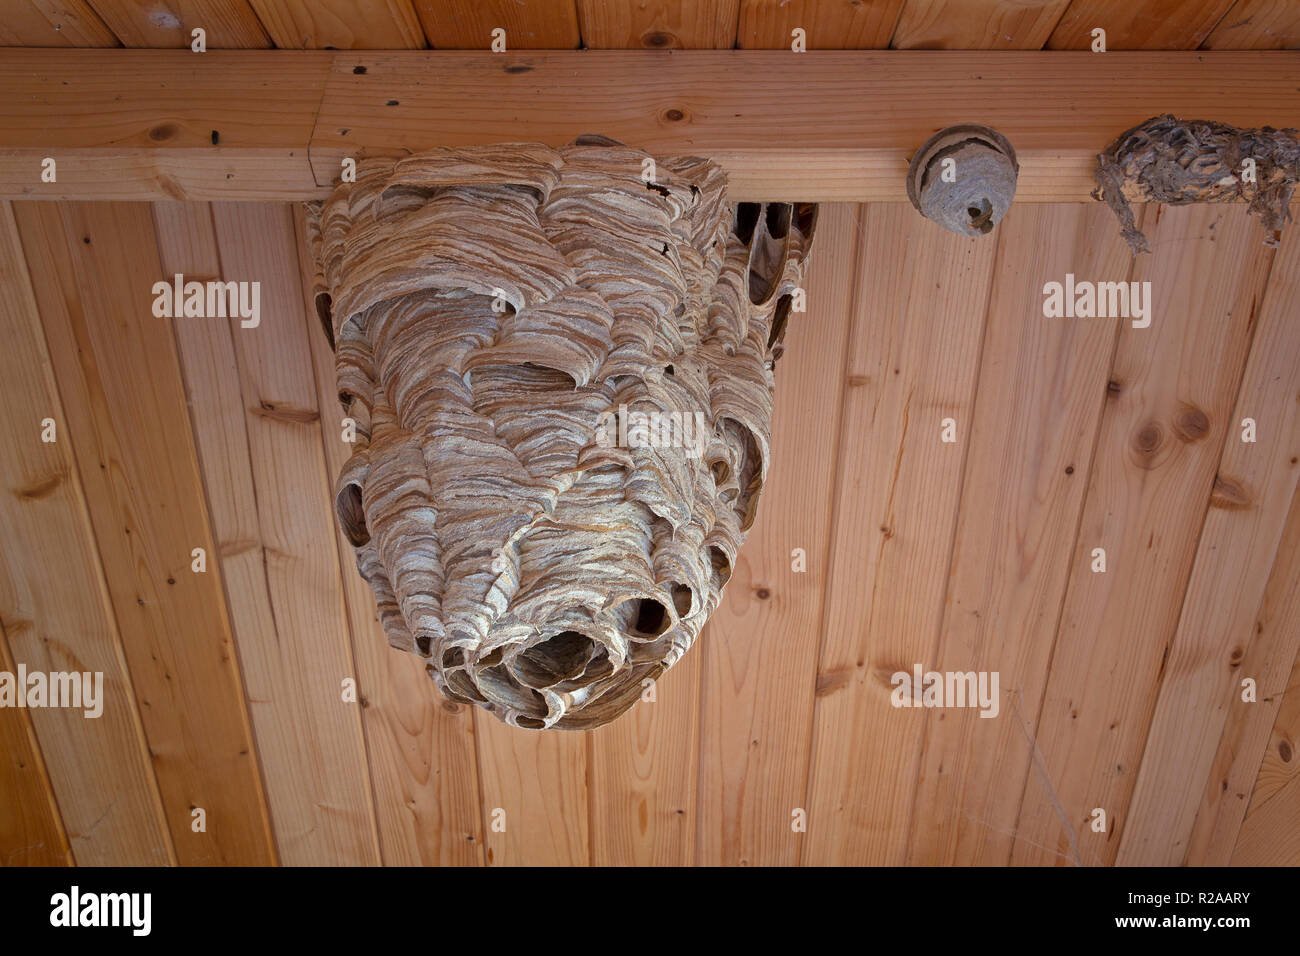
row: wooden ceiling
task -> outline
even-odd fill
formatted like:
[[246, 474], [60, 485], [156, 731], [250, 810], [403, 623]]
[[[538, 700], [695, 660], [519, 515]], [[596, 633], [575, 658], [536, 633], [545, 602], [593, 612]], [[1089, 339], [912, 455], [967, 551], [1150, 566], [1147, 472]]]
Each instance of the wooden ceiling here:
[[792, 28], [804, 28], [809, 49], [1089, 49], [1093, 27], [1105, 27], [1109, 50], [1250, 49], [1293, 49], [1300, 46], [1300, 14], [1291, 0], [10, 0], [0, 27], [0, 46], [188, 48], [193, 27], [206, 29], [208, 48], [353, 49], [488, 49], [493, 28], [505, 27], [511, 48], [547, 49], [588, 48], [778, 49], [790, 46]]
[[[965, 240], [942, 232], [899, 202], [825, 206], [809, 272], [809, 312], [791, 329], [778, 375], [773, 474], [726, 598], [698, 644], [659, 684], [657, 696], [609, 727], [583, 734], [521, 732], [440, 698], [414, 658], [390, 650], [331, 513], [330, 487], [348, 449], [340, 440], [331, 355], [308, 304], [299, 211], [285, 204], [13, 202], [0, 205], [0, 385], [4, 395], [0, 565], [0, 668], [104, 671], [108, 701], [98, 721], [65, 711], [0, 709], [0, 861], [7, 863], [355, 864], [1300, 863], [1300, 668], [1300, 228], [1273, 251], [1242, 206], [1143, 209], [1153, 254], [1131, 261], [1104, 206], [1019, 204], [989, 240]], [[1084, 49], [1098, 24], [1114, 50], [1300, 48], [1300, 5], [1279, 0], [1015, 0], [744, 0], [718, 3], [479, 0], [30, 0], [5, 10], [0, 46], [182, 46], [201, 24], [211, 47], [482, 48], [501, 24], [515, 47], [786, 47], [793, 26], [806, 28], [810, 47]], [[171, 274], [262, 281], [261, 327], [153, 318], [147, 290]], [[1149, 330], [1114, 320], [1044, 320], [1041, 285], [1066, 275], [1152, 282], [1157, 312]], [[1001, 714], [892, 708], [888, 675], [913, 668], [999, 671]], [[57, 420], [58, 442], [36, 440], [45, 417]], [[1241, 703], [1240, 680], [1256, 679], [1258, 703]], [[1257, 443], [1239, 440], [1244, 417], [1258, 421]], [[1093, 547], [1107, 549], [1107, 572], [1091, 572]], [[943, 419], [956, 421], [957, 443], [938, 440]], [[210, 556], [206, 573], [191, 572], [193, 548]]]

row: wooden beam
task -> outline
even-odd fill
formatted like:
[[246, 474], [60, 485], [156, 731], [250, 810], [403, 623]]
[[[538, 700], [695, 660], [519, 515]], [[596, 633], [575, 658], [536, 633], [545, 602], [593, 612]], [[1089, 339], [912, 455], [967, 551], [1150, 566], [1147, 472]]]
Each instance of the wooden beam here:
[[[296, 200], [324, 196], [347, 156], [398, 155], [435, 146], [530, 140], [560, 145], [594, 131], [659, 154], [690, 153], [714, 157], [729, 170], [733, 197], [741, 200], [903, 201], [905, 168], [912, 153], [934, 130], [960, 122], [986, 123], [1009, 136], [1021, 161], [1019, 201], [1086, 201], [1096, 154], [1123, 130], [1162, 112], [1247, 126], [1300, 127], [1300, 51], [1139, 53], [936, 51], [717, 51], [391, 52], [2, 50], [0, 54], [0, 198]], [[40, 181], [44, 157], [57, 160], [58, 182]]]

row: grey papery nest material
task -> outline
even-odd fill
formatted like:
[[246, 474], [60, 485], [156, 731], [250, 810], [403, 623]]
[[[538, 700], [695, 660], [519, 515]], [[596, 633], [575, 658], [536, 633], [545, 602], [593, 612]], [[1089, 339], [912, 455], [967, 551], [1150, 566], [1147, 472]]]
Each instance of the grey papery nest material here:
[[[1175, 205], [1203, 202], [1248, 201], [1250, 212], [1260, 218], [1266, 230], [1265, 245], [1276, 246], [1289, 215], [1289, 204], [1300, 175], [1300, 143], [1294, 129], [1242, 129], [1214, 121], [1182, 120], [1168, 114], [1154, 117], [1121, 134], [1099, 157], [1093, 198], [1106, 201], [1120, 220], [1123, 236], [1135, 254], [1149, 251], [1148, 241], [1136, 224], [1130, 202], [1157, 202]], [[1243, 159], [1255, 161], [1255, 182], [1243, 179]]]
[[[393, 646], [417, 654], [447, 698], [479, 704], [514, 726], [586, 728], [613, 720], [689, 648], [718, 603], [754, 514], [768, 467], [775, 362], [815, 220], [814, 205], [729, 205], [721, 168], [697, 157], [659, 160], [645, 181], [647, 155], [594, 136], [562, 149], [523, 144], [435, 150], [405, 159], [361, 162], [355, 183], [341, 185], [308, 215], [317, 266], [317, 303], [335, 350], [340, 401], [357, 423], [357, 444], [336, 485], [336, 510]], [[647, 435], [642, 413], [661, 414]]]

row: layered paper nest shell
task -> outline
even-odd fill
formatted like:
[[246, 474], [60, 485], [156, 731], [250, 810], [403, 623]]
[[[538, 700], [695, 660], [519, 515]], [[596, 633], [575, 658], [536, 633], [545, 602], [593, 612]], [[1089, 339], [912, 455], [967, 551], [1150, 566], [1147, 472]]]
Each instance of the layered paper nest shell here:
[[768, 468], [774, 370], [816, 217], [813, 205], [727, 203], [724, 174], [713, 162], [695, 158], [661, 159], [594, 137], [557, 150], [534, 143], [436, 150], [399, 160], [369, 160], [324, 203], [309, 207], [308, 230], [317, 264], [317, 306], [336, 354], [339, 400], [356, 425], [356, 446], [336, 485], [336, 509], [391, 645], [419, 656], [446, 697], [479, 705], [515, 727], [587, 728], [613, 720], [690, 647], [718, 603], [754, 514]]

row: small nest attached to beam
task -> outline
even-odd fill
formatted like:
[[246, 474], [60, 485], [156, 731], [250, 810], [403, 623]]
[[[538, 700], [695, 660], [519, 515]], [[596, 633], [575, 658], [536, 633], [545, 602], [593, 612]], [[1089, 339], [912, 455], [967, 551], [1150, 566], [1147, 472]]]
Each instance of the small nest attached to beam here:
[[[1300, 144], [1293, 129], [1240, 129], [1213, 121], [1183, 121], [1169, 114], [1150, 119], [1120, 135], [1098, 158], [1094, 198], [1106, 201], [1119, 218], [1123, 236], [1135, 253], [1150, 251], [1146, 237], [1136, 226], [1130, 202], [1155, 202], [1177, 205], [1204, 202], [1248, 201], [1250, 212], [1260, 217], [1266, 230], [1265, 244], [1276, 247], [1289, 216], [1289, 204], [1300, 175]], [[1255, 161], [1255, 182], [1242, 181], [1245, 159]]]
[[308, 217], [317, 266], [317, 305], [335, 350], [340, 401], [357, 424], [357, 448], [336, 482], [336, 510], [393, 646], [418, 655], [446, 697], [480, 705], [515, 727], [588, 728], [612, 721], [689, 648], [717, 606], [755, 512], [768, 467], [773, 371], [815, 220], [814, 205], [728, 205], [721, 168], [697, 157], [660, 160], [596, 136], [560, 149], [528, 144], [436, 150], [397, 161], [369, 160]]

